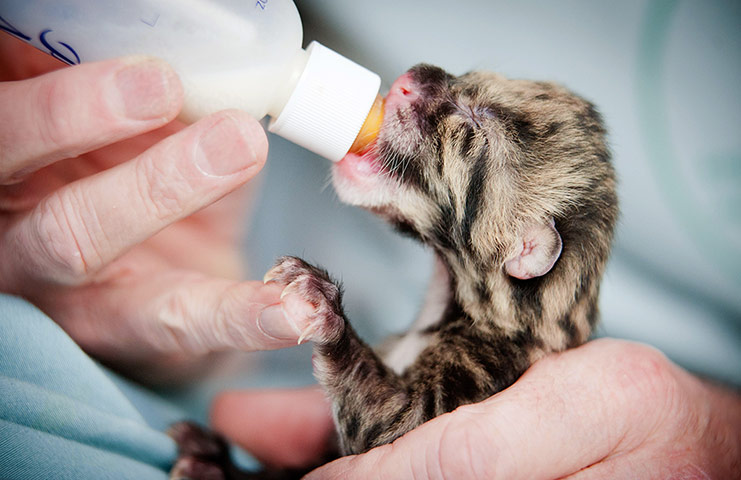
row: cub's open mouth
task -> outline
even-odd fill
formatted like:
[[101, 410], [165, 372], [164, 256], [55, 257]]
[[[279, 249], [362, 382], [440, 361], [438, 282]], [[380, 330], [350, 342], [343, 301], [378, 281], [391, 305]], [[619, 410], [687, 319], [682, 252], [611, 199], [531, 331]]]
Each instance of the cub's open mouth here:
[[381, 162], [375, 154], [373, 146], [363, 154], [349, 153], [339, 162], [334, 165], [335, 169], [343, 178], [357, 183], [361, 183], [370, 179], [385, 175], [386, 171]]
[[[335, 171], [345, 179], [357, 183], [361, 183], [369, 179], [385, 176], [389, 172], [378, 157], [375, 141], [361, 152], [350, 152], [339, 162], [335, 166]], [[419, 89], [413, 79], [411, 74], [406, 72], [395, 80], [384, 100], [384, 112], [381, 132], [391, 118], [397, 115], [398, 110], [409, 107], [419, 96]]]

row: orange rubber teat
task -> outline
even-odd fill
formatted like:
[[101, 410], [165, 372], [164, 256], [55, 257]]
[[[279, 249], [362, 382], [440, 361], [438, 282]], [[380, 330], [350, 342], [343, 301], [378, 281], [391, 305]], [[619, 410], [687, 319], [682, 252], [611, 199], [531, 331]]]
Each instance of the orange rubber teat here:
[[384, 98], [379, 94], [375, 100], [368, 115], [361, 128], [354, 142], [350, 148], [349, 153], [359, 154], [365, 151], [375, 140], [379, 133], [383, 119], [384, 113]]

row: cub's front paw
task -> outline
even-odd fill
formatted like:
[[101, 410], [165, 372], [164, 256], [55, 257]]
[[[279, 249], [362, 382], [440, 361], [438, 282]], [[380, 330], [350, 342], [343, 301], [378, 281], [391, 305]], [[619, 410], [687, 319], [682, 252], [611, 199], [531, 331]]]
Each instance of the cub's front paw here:
[[268, 271], [264, 278], [264, 283], [273, 282], [286, 285], [281, 295], [281, 304], [285, 315], [294, 321], [296, 325], [306, 325], [302, 328], [298, 344], [307, 339], [320, 344], [327, 344], [338, 340], [343, 334], [345, 323], [341, 303], [341, 287], [331, 280], [327, 272], [311, 265], [296, 257], [286, 256], [278, 259], [275, 266]]

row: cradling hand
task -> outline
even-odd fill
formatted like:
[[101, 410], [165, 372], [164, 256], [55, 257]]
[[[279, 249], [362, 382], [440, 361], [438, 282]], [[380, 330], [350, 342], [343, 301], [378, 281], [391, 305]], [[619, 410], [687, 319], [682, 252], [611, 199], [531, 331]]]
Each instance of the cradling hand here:
[[[434, 418], [391, 443], [361, 454], [341, 458], [307, 475], [307, 480], [372, 479], [508, 479], [718, 479], [736, 478], [741, 470], [741, 399], [737, 393], [704, 382], [673, 364], [658, 351], [643, 345], [605, 338], [562, 353], [549, 355], [534, 364], [513, 386], [480, 403], [463, 406], [450, 413]], [[326, 402], [317, 391], [289, 392], [226, 392], [216, 399], [212, 412], [213, 427], [252, 452], [269, 465], [294, 465], [300, 461], [307, 463], [318, 458], [317, 445], [326, 445], [330, 421]], [[258, 416], [249, 414], [257, 409], [263, 412]], [[293, 398], [292, 409], [285, 407]]]
[[6, 35], [0, 35], [0, 262], [0, 291], [23, 296], [42, 309], [90, 354], [127, 371], [149, 377], [159, 370], [171, 379], [180, 369], [196, 365], [210, 352], [228, 349], [254, 350], [279, 348], [295, 344], [299, 331], [279, 313], [280, 288], [260, 282], [240, 282], [239, 238], [246, 215], [247, 194], [242, 186], [260, 171], [267, 155], [267, 140], [258, 122], [239, 110], [216, 113], [189, 126], [173, 121], [183, 104], [183, 88], [175, 72], [162, 61], [138, 56], [63, 68], [59, 62]]

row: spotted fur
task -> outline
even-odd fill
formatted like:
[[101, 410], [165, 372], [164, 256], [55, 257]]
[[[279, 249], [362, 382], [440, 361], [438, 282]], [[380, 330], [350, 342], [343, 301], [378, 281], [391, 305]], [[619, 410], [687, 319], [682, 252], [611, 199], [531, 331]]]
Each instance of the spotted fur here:
[[[434, 249], [441, 266], [434, 281], [439, 292], [441, 282], [448, 290], [445, 307], [423, 317], [397, 344], [413, 345], [419, 355], [403, 366], [388, 365], [357, 339], [348, 325], [341, 341], [316, 346], [321, 367], [318, 377], [333, 399], [343, 453], [357, 453], [391, 441], [425, 421], [467, 403], [480, 401], [511, 385], [538, 357], [584, 343], [590, 335], [598, 317], [597, 304], [600, 280], [609, 253], [617, 212], [615, 181], [602, 121], [593, 105], [560, 86], [550, 83], [508, 79], [494, 73], [476, 72], [454, 77], [436, 67], [421, 64], [409, 72], [421, 93], [419, 100], [387, 117], [373, 152], [388, 178], [373, 193], [359, 192], [336, 175], [335, 186], [342, 199], [378, 213], [402, 231]], [[518, 247], [518, 237], [529, 224], [552, 220], [563, 241], [563, 251], [551, 270], [542, 276], [521, 281], [508, 275], [503, 265]], [[386, 360], [400, 356], [389, 342], [383, 348]]]
[[[593, 105], [560, 86], [549, 83], [507, 79], [494, 73], [476, 72], [455, 77], [436, 67], [422, 64], [409, 71], [421, 95], [411, 104], [387, 114], [376, 144], [367, 155], [381, 170], [370, 190], [344, 179], [335, 166], [334, 183], [340, 199], [380, 214], [403, 233], [416, 238], [436, 253], [437, 265], [421, 315], [407, 333], [390, 339], [375, 351], [358, 338], [343, 312], [340, 287], [325, 272], [294, 257], [280, 259], [268, 279], [288, 285], [286, 291], [307, 301], [313, 308], [310, 337], [315, 342], [314, 373], [332, 401], [342, 454], [359, 453], [393, 440], [424, 422], [464, 404], [480, 401], [512, 384], [534, 362], [546, 354], [579, 345], [588, 339], [597, 321], [599, 284], [608, 256], [618, 212], [614, 176], [601, 119]], [[547, 273], [523, 280], [510, 276], [505, 264], [522, 246], [522, 233], [532, 224], [552, 225], [563, 240], [561, 254]]]

